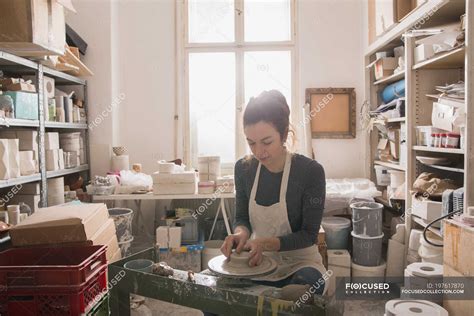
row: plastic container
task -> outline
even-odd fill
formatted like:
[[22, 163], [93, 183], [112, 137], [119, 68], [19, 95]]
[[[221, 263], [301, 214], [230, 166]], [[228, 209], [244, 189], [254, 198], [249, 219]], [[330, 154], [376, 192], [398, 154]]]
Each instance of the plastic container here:
[[446, 147], [447, 135], [446, 133], [441, 133], [440, 136], [441, 139], [440, 142], [441, 143], [440, 147], [444, 148]]
[[202, 253], [205, 246], [199, 245], [189, 245], [187, 246], [182, 246], [178, 248], [169, 249], [167, 248], [163, 248], [159, 249], [159, 260], [167, 263], [171, 268], [187, 271], [191, 270], [199, 273], [202, 269]]
[[347, 218], [332, 216], [334, 217], [323, 217], [322, 220], [321, 225], [324, 229], [327, 249], [348, 249], [348, 245], [349, 235], [351, 227], [351, 221]]
[[386, 267], [386, 263], [384, 262], [377, 266], [365, 266], [357, 264], [353, 262], [352, 261], [351, 268], [351, 276], [354, 277], [379, 277], [384, 278], [385, 274]]
[[15, 248], [4, 251], [0, 257], [0, 287], [4, 287], [8, 286], [10, 288], [30, 286], [79, 286], [87, 282], [98, 274], [102, 268], [107, 266], [106, 253], [106, 246], [85, 246], [81, 247], [44, 247], [22, 248]]
[[382, 92], [381, 96], [384, 103], [388, 103], [395, 99], [400, 98], [405, 96], [405, 81], [404, 79], [387, 86], [382, 90]]
[[383, 233], [379, 236], [373, 237], [364, 237], [356, 235], [353, 230], [352, 234], [353, 248], [352, 254], [353, 258], [353, 262], [359, 265], [366, 266], [377, 266], [381, 264]]
[[187, 245], [194, 244], [198, 243], [199, 239], [199, 236], [198, 223], [197, 219], [191, 216], [186, 216], [188, 217], [183, 217], [176, 220], [176, 226], [178, 226], [182, 227], [181, 244]]
[[390, 185], [390, 176], [388, 172], [388, 168], [385, 167], [380, 165], [376, 165], [374, 166], [376, 173], [377, 185], [382, 186], [386, 186]]
[[0, 314], [12, 316], [17, 315], [54, 315], [75, 316], [83, 314], [93, 306], [98, 296], [103, 294], [107, 289], [107, 267], [103, 267], [101, 271], [86, 283], [80, 286], [61, 286], [47, 287], [49, 286], [33, 287], [8, 288], [8, 290], [0, 292]]
[[404, 184], [405, 180], [405, 173], [404, 171], [394, 170], [389, 170], [390, 178], [390, 185], [394, 190], [403, 184]]
[[215, 257], [222, 255], [222, 253], [220, 250], [224, 242], [224, 240], [209, 240], [205, 242], [204, 243], [204, 248], [202, 252], [202, 263], [201, 265], [203, 270], [205, 270], [209, 268], [208, 266], [208, 262]]
[[126, 262], [124, 265], [124, 268], [137, 271], [148, 273], [152, 273], [152, 271], [154, 263], [152, 260], [144, 259], [137, 259]]
[[119, 242], [118, 243], [119, 247], [121, 251], [121, 253], [122, 259], [131, 255], [131, 246], [134, 239], [133, 236], [128, 240]]
[[447, 136], [445, 148], [459, 148], [460, 140], [461, 136], [460, 134], [452, 133], [448, 133]]
[[379, 203], [371, 202], [357, 202], [350, 205], [352, 212], [353, 234], [363, 237], [375, 237], [379, 236], [383, 234], [382, 223], [383, 225], [383, 219], [382, 215], [383, 205]]
[[115, 224], [117, 238], [119, 242], [124, 242], [129, 240], [133, 238], [132, 232], [132, 228], [133, 210], [126, 208], [112, 208], [108, 210], [109, 214], [109, 217], [113, 219]]

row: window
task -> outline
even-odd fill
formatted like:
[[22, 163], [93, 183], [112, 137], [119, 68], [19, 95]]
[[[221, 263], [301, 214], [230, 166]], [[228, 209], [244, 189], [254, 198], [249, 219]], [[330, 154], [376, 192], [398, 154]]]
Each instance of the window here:
[[197, 157], [203, 155], [219, 155], [224, 169], [230, 173], [236, 160], [244, 155], [248, 150], [242, 128], [242, 116], [244, 107], [252, 96], [256, 96], [265, 90], [278, 89], [285, 95], [290, 106], [294, 99], [295, 39], [295, 0], [183, 0], [179, 9], [185, 23], [178, 24], [182, 26], [181, 50], [183, 69], [182, 88], [185, 117], [184, 132], [185, 160], [197, 166]]

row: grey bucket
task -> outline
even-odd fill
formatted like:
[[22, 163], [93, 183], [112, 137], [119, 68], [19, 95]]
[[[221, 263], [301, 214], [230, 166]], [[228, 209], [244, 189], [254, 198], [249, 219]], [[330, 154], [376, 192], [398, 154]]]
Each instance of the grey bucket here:
[[376, 266], [380, 265], [381, 261], [382, 253], [382, 247], [383, 233], [379, 236], [373, 237], [361, 236], [357, 235], [353, 232], [351, 233], [353, 242], [352, 246], [352, 250], [353, 262], [358, 265], [367, 266]]
[[353, 231], [356, 235], [370, 237], [374, 237], [379, 236], [383, 234], [382, 225], [382, 215], [383, 205], [379, 203], [371, 202], [357, 202], [351, 204], [352, 213]]
[[132, 232], [132, 228], [133, 210], [126, 208], [112, 208], [108, 210], [109, 212], [109, 217], [113, 219], [115, 224], [117, 238], [119, 243], [122, 242], [127, 242], [133, 238]]

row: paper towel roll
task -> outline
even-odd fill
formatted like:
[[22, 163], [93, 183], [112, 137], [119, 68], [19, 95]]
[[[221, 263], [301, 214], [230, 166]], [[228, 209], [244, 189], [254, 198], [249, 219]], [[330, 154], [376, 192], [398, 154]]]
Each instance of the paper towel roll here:
[[118, 156], [113, 156], [111, 161], [112, 167], [112, 171], [118, 171], [125, 170], [129, 170], [129, 156], [127, 155], [122, 155]]

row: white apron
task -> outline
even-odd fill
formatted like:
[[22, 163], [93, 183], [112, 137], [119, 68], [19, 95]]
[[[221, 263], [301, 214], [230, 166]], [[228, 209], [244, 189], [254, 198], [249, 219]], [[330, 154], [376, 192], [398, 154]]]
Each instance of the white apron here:
[[[291, 234], [292, 230], [289, 222], [286, 201], [286, 195], [291, 164], [291, 154], [287, 153], [281, 184], [279, 202], [269, 206], [262, 206], [257, 204], [256, 200], [256, 196], [261, 167], [259, 162], [249, 201], [249, 214], [252, 231], [251, 239], [260, 238], [277, 237]], [[322, 263], [322, 258], [315, 244], [309, 247], [290, 251], [272, 252], [265, 252], [265, 255], [269, 256], [276, 260], [278, 264], [277, 270], [271, 274], [260, 278], [256, 278], [253, 280], [270, 281], [278, 281], [286, 278], [303, 268], [310, 267], [317, 269], [322, 275], [327, 271]]]

